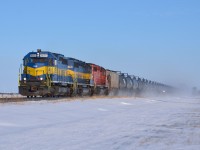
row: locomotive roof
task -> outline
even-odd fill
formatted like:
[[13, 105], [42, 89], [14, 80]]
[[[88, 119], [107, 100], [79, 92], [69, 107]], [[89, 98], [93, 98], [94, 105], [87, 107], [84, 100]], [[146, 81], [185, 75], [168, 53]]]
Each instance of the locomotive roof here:
[[[44, 54], [48, 54], [46, 53], [50, 54], [51, 57], [56, 57], [55, 54], [57, 53], [53, 53], [48, 51], [41, 51], [39, 52], [35, 51], [37, 52], [31, 51], [33, 52], [29, 52], [29, 53], [25, 55], [23, 59], [27, 58], [28, 56], [28, 58], [31, 57], [37, 57], [35, 56], [31, 56], [33, 53], [34, 55], [38, 53]], [[58, 53], [57, 55], [59, 55]], [[49, 57], [48, 55], [47, 57]], [[53, 56], [53, 54], [54, 54], [54, 55]]]
[[86, 63], [90, 65], [96, 65], [94, 66], [100, 67], [104, 69], [105, 69], [105, 68], [99, 65], [97, 65], [93, 63]]
[[112, 72], [119, 72], [117, 71], [111, 70], [109, 69], [105, 69]]
[[57, 58], [59, 56], [64, 57], [64, 55], [57, 53], [51, 53], [54, 54]]
[[65, 59], [71, 60], [81, 63], [87, 63], [85, 62], [71, 57], [65, 57]]

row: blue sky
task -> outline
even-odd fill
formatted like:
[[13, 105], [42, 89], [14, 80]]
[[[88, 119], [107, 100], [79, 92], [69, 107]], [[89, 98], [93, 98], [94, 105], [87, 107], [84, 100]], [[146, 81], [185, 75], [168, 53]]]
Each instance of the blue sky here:
[[18, 81], [18, 70], [24, 55], [39, 48], [55, 52], [61, 53], [69, 57], [74, 57], [81, 60], [98, 64], [110, 69], [118, 70], [153, 80], [177, 86], [195, 86], [200, 87], [200, 71], [199, 67], [200, 61], [200, 0], [103, 0], [38, 0], [32, 0], [28, 1], [22, 0], [8, 0], [6, 1], [0, 1], [0, 59], [1, 67], [0, 82], [1, 80], [0, 92], [17, 92]]

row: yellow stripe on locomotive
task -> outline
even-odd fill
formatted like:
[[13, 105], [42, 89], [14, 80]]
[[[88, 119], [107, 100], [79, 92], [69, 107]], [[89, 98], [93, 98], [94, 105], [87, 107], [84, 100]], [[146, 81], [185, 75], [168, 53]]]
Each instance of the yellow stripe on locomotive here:
[[71, 76], [74, 80], [74, 78], [87, 79], [91, 79], [91, 73], [86, 73], [76, 72], [72, 70], [58, 69], [60, 68], [54, 67], [45, 66], [37, 68], [33, 68], [28, 66], [25, 67], [24, 68], [24, 73], [28, 75], [30, 75], [35, 77], [48, 74], [49, 75], [56, 75], [63, 76], [67, 77], [65, 76]]

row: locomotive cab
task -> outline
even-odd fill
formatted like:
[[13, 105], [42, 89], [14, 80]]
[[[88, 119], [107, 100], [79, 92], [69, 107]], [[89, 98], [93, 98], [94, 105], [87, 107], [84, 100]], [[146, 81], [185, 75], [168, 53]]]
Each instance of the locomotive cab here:
[[48, 52], [33, 52], [24, 57], [23, 62], [24, 70], [23, 68], [22, 80], [27, 81], [36, 80], [34, 81], [38, 80], [42, 81], [47, 79], [47, 74], [51, 72], [51, 69], [48, 68], [55, 66], [56, 62], [57, 62], [56, 59], [53, 58], [49, 56]]

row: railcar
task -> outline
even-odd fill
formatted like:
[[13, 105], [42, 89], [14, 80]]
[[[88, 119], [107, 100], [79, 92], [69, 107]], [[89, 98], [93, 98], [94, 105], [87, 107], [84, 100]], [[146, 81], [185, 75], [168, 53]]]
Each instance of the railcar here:
[[107, 95], [109, 94], [107, 82], [106, 71], [106, 69], [100, 66], [95, 64], [89, 63], [89, 65], [90, 65], [92, 69], [92, 73], [94, 84], [94, 93], [98, 95]]
[[108, 86], [108, 90], [110, 94], [112, 91], [112, 94], [116, 95], [118, 93], [119, 87], [119, 73], [116, 71], [106, 69], [106, 78], [107, 76], [106, 85]]
[[144, 86], [143, 80], [139, 77], [136, 77], [137, 83], [138, 85], [136, 90], [136, 94], [139, 95], [140, 95], [142, 90], [143, 90]]
[[119, 75], [119, 89], [122, 90], [126, 90], [127, 86], [127, 82], [125, 74], [120, 72]]
[[126, 81], [126, 89], [130, 92], [134, 91], [133, 90], [133, 81], [131, 77], [131, 76], [126, 73], [127, 74], [124, 74]]
[[133, 91], [135, 92], [137, 89], [139, 85], [137, 79], [134, 75], [129, 76], [131, 77], [133, 84]]
[[76, 94], [81, 95], [93, 95], [94, 93], [94, 81], [92, 75], [92, 69], [90, 65], [85, 62], [72, 58], [67, 57], [68, 63], [68, 75], [72, 77], [73, 83], [73, 92], [76, 96]]

